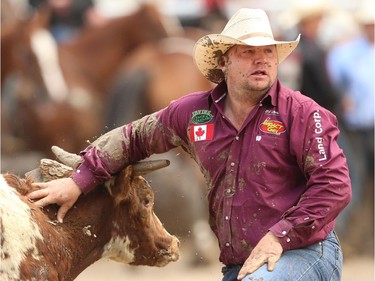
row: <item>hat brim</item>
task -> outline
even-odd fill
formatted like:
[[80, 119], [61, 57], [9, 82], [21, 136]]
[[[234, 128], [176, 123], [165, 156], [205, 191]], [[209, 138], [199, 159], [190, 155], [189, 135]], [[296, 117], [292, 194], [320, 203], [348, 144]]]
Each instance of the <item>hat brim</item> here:
[[207, 79], [215, 83], [220, 83], [224, 78], [223, 74], [219, 66], [219, 60], [224, 53], [229, 50], [232, 46], [237, 45], [262, 46], [276, 45], [278, 57], [278, 63], [280, 63], [295, 49], [298, 44], [300, 39], [300, 34], [295, 41], [277, 41], [269, 37], [254, 37], [244, 40], [240, 40], [220, 34], [212, 34], [204, 36], [197, 41], [194, 47], [194, 61], [198, 68]]

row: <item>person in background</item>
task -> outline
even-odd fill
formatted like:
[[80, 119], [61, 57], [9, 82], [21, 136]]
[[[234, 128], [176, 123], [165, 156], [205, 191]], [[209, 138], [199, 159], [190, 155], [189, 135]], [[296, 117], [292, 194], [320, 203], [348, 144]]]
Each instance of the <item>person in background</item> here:
[[[351, 171], [351, 175], [353, 180], [353, 199], [349, 207], [345, 212], [347, 218], [343, 224], [347, 223], [349, 217], [357, 215], [359, 208], [366, 203], [368, 199], [372, 199], [370, 212], [373, 216], [374, 161], [374, 98], [375, 94], [374, 83], [375, 72], [374, 39], [374, 3], [370, 5], [365, 5], [354, 14], [354, 18], [357, 22], [360, 28], [360, 32], [356, 35], [337, 44], [330, 49], [328, 53], [327, 60], [328, 71], [331, 79], [342, 97], [343, 102], [342, 125], [344, 131], [348, 138], [352, 151], [348, 156], [355, 166]], [[371, 233], [359, 239], [356, 237], [352, 243], [357, 243], [361, 241], [355, 248], [362, 252], [366, 252], [374, 247], [369, 242], [363, 243], [363, 241], [373, 241], [373, 227]], [[365, 213], [361, 212], [361, 219], [366, 217]], [[345, 231], [350, 234], [349, 230]]]
[[29, 0], [30, 5], [36, 9], [46, 5], [51, 11], [50, 26], [50, 30], [57, 43], [65, 42], [71, 40], [77, 33], [85, 24], [86, 20], [86, 12], [91, 9], [93, 4], [92, 0], [82, 0], [78, 1], [70, 0]]
[[324, 1], [296, 1], [294, 8], [287, 12], [293, 13], [295, 28], [302, 34], [300, 43], [296, 50], [299, 59], [300, 69], [298, 90], [315, 100], [318, 104], [333, 112], [340, 120], [341, 116], [341, 97], [333, 85], [328, 75], [326, 63], [326, 52], [321, 45], [319, 41], [319, 32], [322, 21], [329, 11], [329, 7]]
[[292, 41], [278, 41], [274, 39], [268, 16], [262, 9], [243, 9], [236, 12], [230, 19], [221, 33], [207, 35], [199, 39], [195, 45], [194, 56], [198, 68], [206, 78], [219, 85], [210, 90], [192, 93], [172, 102], [166, 108], [113, 130], [100, 137], [81, 153], [83, 162], [70, 177], [43, 183], [34, 183], [41, 188], [27, 196], [39, 206], [57, 203], [60, 207], [57, 216], [60, 222], [81, 194], [86, 194], [109, 178], [125, 165], [144, 159], [153, 154], [165, 152], [176, 147], [182, 147], [198, 164], [208, 183], [209, 223], [218, 240], [220, 249], [220, 260], [223, 264], [223, 281], [242, 280], [340, 280], [342, 269], [342, 251], [334, 231], [335, 219], [351, 200], [351, 189], [345, 155], [337, 142], [339, 135], [336, 117], [329, 111], [311, 99], [294, 90], [285, 87], [277, 78], [278, 66], [298, 45], [299, 37]]

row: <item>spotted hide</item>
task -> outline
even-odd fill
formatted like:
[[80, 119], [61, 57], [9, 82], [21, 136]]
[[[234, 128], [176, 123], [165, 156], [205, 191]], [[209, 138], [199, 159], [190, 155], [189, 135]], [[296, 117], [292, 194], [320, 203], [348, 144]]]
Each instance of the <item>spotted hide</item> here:
[[0, 277], [1, 281], [14, 280], [74, 280], [83, 270], [96, 261], [102, 258], [107, 258], [130, 265], [164, 266], [170, 262], [178, 260], [179, 252], [178, 247], [179, 241], [165, 230], [153, 211], [153, 192], [145, 179], [141, 176], [136, 175], [132, 166], [128, 166], [117, 176], [109, 182], [86, 195], [82, 195], [74, 206], [67, 214], [62, 225], [56, 221], [57, 205], [52, 205], [41, 209], [36, 207], [24, 196], [32, 190], [31, 179], [22, 179], [12, 174], [0, 174], [0, 254], [1, 258], [0, 267]]

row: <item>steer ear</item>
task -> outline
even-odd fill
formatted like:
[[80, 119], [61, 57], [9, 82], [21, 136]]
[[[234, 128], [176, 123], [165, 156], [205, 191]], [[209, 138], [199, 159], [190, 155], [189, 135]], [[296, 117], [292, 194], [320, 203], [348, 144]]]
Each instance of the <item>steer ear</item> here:
[[126, 199], [129, 195], [133, 187], [134, 181], [133, 183], [134, 173], [133, 167], [134, 166], [130, 165], [125, 168], [115, 177], [114, 188], [112, 189], [114, 194], [116, 204], [118, 204]]
[[115, 186], [113, 190], [115, 198], [116, 203], [118, 204], [127, 198], [132, 192], [132, 190], [139, 187], [140, 181], [139, 179], [136, 179], [136, 177], [144, 175], [156, 170], [166, 167], [170, 164], [170, 160], [153, 160], [151, 161], [146, 161], [140, 162], [130, 165], [125, 168], [116, 176], [115, 181]]

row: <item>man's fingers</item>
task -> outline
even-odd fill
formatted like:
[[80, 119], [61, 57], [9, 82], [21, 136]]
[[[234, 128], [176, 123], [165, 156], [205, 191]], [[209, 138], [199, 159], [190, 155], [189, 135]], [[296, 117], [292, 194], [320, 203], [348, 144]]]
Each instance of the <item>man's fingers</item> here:
[[48, 194], [48, 190], [44, 189], [39, 189], [41, 190], [37, 190], [32, 192], [28, 194], [27, 195], [28, 198], [34, 200], [46, 197]]
[[65, 204], [61, 206], [58, 211], [57, 216], [57, 220], [61, 223], [63, 223], [63, 220], [66, 214], [71, 207], [70, 205], [66, 204]]
[[246, 276], [248, 274], [252, 273], [261, 267], [266, 261], [266, 260], [259, 258], [255, 259], [253, 259], [249, 262], [250, 261], [245, 262], [245, 263], [242, 267], [238, 275], [237, 279], [240, 280]]
[[48, 187], [48, 183], [39, 182], [37, 183], [32, 183], [32, 186], [37, 187], [40, 189], [43, 189]]
[[47, 197], [40, 199], [36, 201], [34, 201], [34, 203], [36, 206], [42, 208], [40, 207], [44, 207], [50, 204], [48, 200], [47, 201]]
[[273, 271], [275, 267], [276, 263], [279, 259], [279, 258], [280, 257], [272, 256], [268, 258], [268, 268], [267, 266], [268, 271]]
[[252, 262], [246, 262], [241, 269], [238, 275], [238, 280], [240, 280], [244, 278], [247, 274], [250, 274], [254, 272], [267, 262], [268, 265], [267, 266], [268, 271], [273, 271], [277, 262], [278, 261], [280, 257], [276, 256], [272, 255], [274, 256], [267, 257], [269, 258], [264, 260], [257, 258], [259, 259], [254, 259], [250, 261]]

